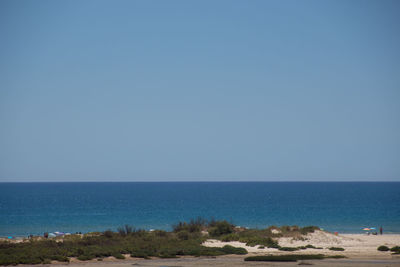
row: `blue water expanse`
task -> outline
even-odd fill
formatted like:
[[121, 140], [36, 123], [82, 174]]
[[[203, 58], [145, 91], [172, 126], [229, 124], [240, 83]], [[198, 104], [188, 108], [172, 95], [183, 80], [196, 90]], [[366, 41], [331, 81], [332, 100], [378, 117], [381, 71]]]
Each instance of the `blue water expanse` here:
[[394, 182], [184, 182], [126, 182], [116, 183], [93, 182], [89, 183], [0, 183], [0, 236], [38, 234], [57, 231], [76, 232], [103, 231], [107, 229], [114, 229], [127, 223], [138, 228], [153, 229], [171, 229], [171, 225], [181, 220], [187, 220], [201, 216], [207, 218], [226, 219], [240, 226], [263, 228], [272, 225], [318, 225], [326, 230], [360, 234], [362, 227], [383, 227], [385, 233], [400, 233], [400, 182]]

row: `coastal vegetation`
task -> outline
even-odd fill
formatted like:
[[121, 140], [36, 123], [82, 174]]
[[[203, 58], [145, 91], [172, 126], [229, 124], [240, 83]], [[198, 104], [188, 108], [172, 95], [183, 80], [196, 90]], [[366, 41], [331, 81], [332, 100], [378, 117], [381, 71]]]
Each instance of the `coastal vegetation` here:
[[400, 246], [395, 246], [391, 248], [388, 247], [384, 245], [380, 246], [376, 249], [379, 251], [383, 251], [384, 252], [389, 251], [393, 253], [391, 254], [400, 254]]
[[310, 244], [305, 246], [306, 248], [317, 249], [324, 249], [321, 247], [316, 247]]
[[298, 247], [279, 247], [278, 249], [282, 251], [296, 251], [301, 249]]
[[[54, 238], [35, 237], [20, 243], [4, 241], [0, 243], [0, 265], [33, 264], [49, 263], [52, 261], [69, 262], [71, 257], [83, 261], [95, 259], [100, 260], [111, 256], [117, 259], [124, 259], [128, 255], [147, 259], [151, 257], [173, 258], [185, 255], [198, 256], [216, 256], [230, 254], [247, 255], [246, 249], [227, 245], [223, 247], [206, 247], [201, 244], [208, 239], [212, 238], [224, 241], [240, 241], [252, 246], [260, 245], [265, 247], [276, 248], [287, 251], [298, 250], [298, 248], [281, 248], [274, 238], [279, 237], [290, 237], [297, 238], [306, 233], [315, 231], [318, 227], [310, 227], [302, 228], [295, 226], [272, 227], [265, 229], [248, 229], [236, 226], [226, 221], [206, 220], [199, 218], [188, 222], [180, 222], [173, 226], [173, 231], [169, 232], [160, 230], [148, 231], [137, 229], [128, 225], [118, 228], [116, 232], [109, 230], [102, 232], [89, 233], [82, 235], [78, 234]], [[301, 249], [314, 248], [310, 246]]]
[[329, 250], [336, 251], [344, 251], [345, 249], [341, 247], [330, 247]]
[[400, 254], [400, 246], [395, 246], [391, 248], [390, 251], [394, 253], [391, 254]]
[[383, 245], [381, 246], [380, 246], [376, 249], [379, 251], [389, 251], [390, 250], [389, 247]]
[[[272, 226], [265, 229], [255, 229], [237, 228], [231, 233], [224, 234], [215, 237], [218, 239], [226, 242], [233, 241], [237, 241], [245, 243], [249, 246], [254, 246], [258, 245], [270, 248], [275, 248], [283, 250], [297, 250], [297, 248], [281, 248], [278, 243], [274, 238], [285, 237], [300, 238], [304, 235], [314, 232], [315, 230], [319, 230], [319, 228], [315, 226], [310, 226], [302, 228], [295, 226], [284, 226], [280, 227]], [[308, 248], [316, 248], [313, 246], [311, 247], [305, 247]]]

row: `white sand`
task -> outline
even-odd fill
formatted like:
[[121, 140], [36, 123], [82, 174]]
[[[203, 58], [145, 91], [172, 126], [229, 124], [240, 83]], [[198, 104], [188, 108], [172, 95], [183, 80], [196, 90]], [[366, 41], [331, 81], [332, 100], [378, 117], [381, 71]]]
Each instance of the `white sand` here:
[[[280, 246], [285, 247], [294, 247], [310, 245], [317, 247], [321, 247], [324, 249], [313, 249], [299, 250], [294, 252], [280, 251], [278, 249], [268, 248], [264, 248], [260, 249], [259, 246], [251, 247], [243, 243], [237, 241], [227, 242], [223, 242], [211, 239], [206, 241], [203, 245], [211, 247], [222, 247], [226, 245], [231, 245], [235, 247], [244, 247], [249, 253], [256, 254], [286, 254], [290, 253], [309, 254], [341, 255], [343, 255], [352, 258], [372, 258], [381, 259], [399, 257], [388, 252], [382, 252], [377, 250], [377, 246], [385, 245], [389, 247], [398, 246], [400, 245], [400, 234], [373, 235], [353, 234], [346, 234], [336, 235], [322, 231], [316, 231], [305, 236], [305, 240], [300, 240], [293, 238], [279, 238], [278, 241]], [[345, 249], [345, 251], [333, 251], [328, 249], [331, 247], [341, 247]]]

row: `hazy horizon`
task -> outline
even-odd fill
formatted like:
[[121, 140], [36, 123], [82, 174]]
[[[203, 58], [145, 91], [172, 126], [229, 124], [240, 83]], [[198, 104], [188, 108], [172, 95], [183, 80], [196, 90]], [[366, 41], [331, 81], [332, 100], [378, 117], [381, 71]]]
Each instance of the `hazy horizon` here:
[[348, 183], [386, 183], [400, 183], [400, 181], [394, 180], [349, 180], [351, 179], [343, 180], [323, 180], [325, 181], [317, 180], [255, 180], [152, 180], [146, 179], [148, 180], [101, 180], [103, 181], [95, 180], [46, 180], [34, 180], [36, 181], [29, 180], [25, 180], [9, 181], [5, 180], [0, 182], [1, 183], [193, 183], [229, 183], [240, 183], [244, 182], [255, 183], [318, 183], [341, 183], [343, 182]]
[[117, 181], [400, 181], [400, 1], [111, 1], [16, 1], [2, 0], [0, 4], [0, 140], [0, 182]]

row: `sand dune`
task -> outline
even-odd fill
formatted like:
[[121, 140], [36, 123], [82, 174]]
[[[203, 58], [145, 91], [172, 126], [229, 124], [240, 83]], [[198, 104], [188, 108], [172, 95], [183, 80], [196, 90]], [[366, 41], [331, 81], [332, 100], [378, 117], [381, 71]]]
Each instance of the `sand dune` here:
[[[314, 254], [319, 253], [329, 255], [344, 255], [351, 258], [372, 258], [381, 259], [399, 257], [388, 252], [382, 252], [377, 250], [378, 246], [384, 245], [391, 247], [400, 245], [400, 234], [375, 235], [355, 234], [346, 234], [336, 235], [322, 231], [316, 231], [305, 236], [304, 239], [288, 238], [286, 237], [278, 239], [279, 245], [283, 247], [294, 247], [310, 245], [317, 247], [322, 247], [322, 249], [309, 249], [296, 251], [289, 253], [310, 254]], [[225, 245], [231, 245], [237, 247], [244, 247], [249, 253], [256, 254], [287, 254], [288, 252], [272, 248], [259, 248], [259, 246], [251, 247], [238, 241], [226, 242], [211, 239], [206, 241], [203, 245], [211, 247], [222, 247]], [[333, 251], [328, 249], [331, 247], [341, 247], [345, 249], [345, 251]]]

